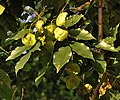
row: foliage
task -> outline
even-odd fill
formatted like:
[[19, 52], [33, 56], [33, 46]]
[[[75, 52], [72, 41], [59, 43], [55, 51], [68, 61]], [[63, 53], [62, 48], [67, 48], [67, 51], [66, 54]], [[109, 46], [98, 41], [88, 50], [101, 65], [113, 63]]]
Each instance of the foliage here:
[[[120, 81], [120, 47], [119, 43], [120, 39], [120, 26], [119, 28], [120, 20], [119, 18], [120, 14], [120, 4], [119, 0], [102, 0], [103, 2], [102, 6], [103, 8], [102, 18], [103, 22], [103, 39], [99, 40], [98, 33], [98, 0], [90, 0], [90, 2], [87, 0], [22, 0], [0, 0], [0, 98], [7, 100], [53, 100], [88, 100], [93, 94], [94, 89], [98, 86], [102, 76], [106, 75], [98, 89], [98, 94], [95, 99], [108, 100], [119, 100], [120, 94], [119, 79]], [[81, 9], [77, 9], [80, 5]]]

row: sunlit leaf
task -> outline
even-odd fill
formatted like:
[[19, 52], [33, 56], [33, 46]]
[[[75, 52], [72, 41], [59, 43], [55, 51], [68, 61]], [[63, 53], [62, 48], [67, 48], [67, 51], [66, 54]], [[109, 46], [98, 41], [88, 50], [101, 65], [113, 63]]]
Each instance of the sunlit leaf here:
[[88, 58], [94, 60], [93, 55], [88, 46], [87, 46], [83, 43], [76, 42], [73, 44], [71, 44], [72, 50], [74, 51], [79, 55], [85, 58]]
[[30, 33], [32, 31], [29, 29], [23, 29], [17, 33], [12, 39], [17, 40], [22, 38], [23, 37], [25, 36], [23, 35]]
[[100, 48], [106, 50], [114, 52], [118, 52], [118, 50], [112, 45], [108, 43], [103, 40], [97, 45], [96, 44], [96, 48]]
[[4, 12], [5, 8], [6, 7], [3, 7], [0, 3], [0, 15]]
[[40, 47], [40, 43], [39, 42], [33, 47], [34, 48], [27, 53], [27, 54], [22, 57], [21, 58], [16, 64], [15, 69], [16, 75], [17, 73], [20, 69], [22, 69], [29, 59], [31, 55], [31, 53], [37, 50], [41, 50], [38, 48]]
[[78, 39], [81, 40], [88, 40], [95, 39], [92, 35], [92, 34], [87, 31], [88, 30], [77, 28], [79, 29], [71, 29], [70, 31], [70, 35], [78, 40]]
[[69, 58], [70, 59], [72, 55], [71, 48], [68, 46], [64, 47], [59, 48], [59, 50], [58, 51], [54, 53], [53, 58], [53, 63], [55, 66], [57, 70], [57, 74], [63, 66], [68, 62], [69, 62]]
[[118, 29], [120, 24], [116, 25], [116, 27], [111, 29], [110, 32], [111, 36], [115, 37], [116, 39], [116, 34], [118, 33]]
[[66, 87], [69, 89], [75, 89], [79, 86], [80, 80], [80, 78], [76, 75], [68, 75], [70, 76], [66, 76], [64, 79], [65, 83], [66, 83]]
[[65, 26], [67, 28], [74, 25], [80, 21], [80, 20], [83, 16], [81, 13], [80, 15], [74, 14], [76, 15], [72, 15], [66, 18], [65, 23], [64, 27]]
[[6, 60], [6, 61], [14, 59], [21, 55], [25, 50], [30, 49], [26, 46], [20, 46], [22, 47], [17, 47], [12, 51], [10, 55]]

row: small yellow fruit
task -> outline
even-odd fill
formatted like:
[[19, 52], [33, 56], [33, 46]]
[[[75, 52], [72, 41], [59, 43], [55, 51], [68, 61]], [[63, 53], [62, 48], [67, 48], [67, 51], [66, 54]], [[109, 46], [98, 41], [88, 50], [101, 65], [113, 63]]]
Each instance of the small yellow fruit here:
[[45, 45], [46, 41], [45, 43], [45, 37], [46, 39], [45, 34], [44, 36], [37, 38], [41, 41], [42, 45]]
[[63, 12], [59, 14], [56, 20], [56, 24], [57, 26], [61, 26], [65, 24], [65, 19], [68, 13], [67, 12]]
[[57, 41], [62, 41], [66, 39], [68, 35], [68, 31], [60, 28], [58, 27], [57, 27], [54, 32], [55, 36], [55, 39], [59, 40]]
[[25, 35], [22, 39], [22, 43], [27, 46], [33, 46], [36, 42], [35, 35], [31, 33], [29, 33]]
[[93, 88], [90, 84], [85, 84], [84, 87], [85, 85], [85, 89], [87, 93], [90, 93]]
[[43, 29], [44, 21], [42, 20], [40, 20], [36, 22], [35, 27], [38, 31], [38, 32], [43, 33]]
[[53, 34], [56, 27], [54, 24], [51, 24], [45, 27], [47, 31], [48, 35], [49, 33], [52, 34]]

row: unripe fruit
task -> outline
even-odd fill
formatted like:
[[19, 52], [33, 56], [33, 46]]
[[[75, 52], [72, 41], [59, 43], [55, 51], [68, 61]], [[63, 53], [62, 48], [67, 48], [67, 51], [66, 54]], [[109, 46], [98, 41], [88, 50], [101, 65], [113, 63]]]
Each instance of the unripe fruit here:
[[38, 31], [38, 32], [43, 33], [43, 29], [42, 25], [44, 25], [44, 21], [42, 20], [40, 20], [36, 22], [35, 27]]
[[77, 63], [73, 63], [71, 62], [66, 65], [66, 70], [67, 74], [78, 74], [80, 72], [80, 68], [78, 64]]
[[56, 20], [56, 24], [57, 26], [61, 26], [65, 24], [65, 19], [68, 13], [67, 12], [63, 12], [59, 14]]
[[29, 34], [25, 34], [27, 35], [22, 38], [22, 43], [27, 46], [33, 46], [36, 42], [35, 35], [31, 33], [27, 33]]
[[55, 39], [59, 40], [57, 41], [62, 41], [66, 39], [68, 35], [68, 31], [60, 28], [58, 27], [57, 27], [54, 32], [55, 36]]
[[48, 34], [53, 34], [56, 27], [54, 24], [51, 24], [45, 27], [47, 31]]

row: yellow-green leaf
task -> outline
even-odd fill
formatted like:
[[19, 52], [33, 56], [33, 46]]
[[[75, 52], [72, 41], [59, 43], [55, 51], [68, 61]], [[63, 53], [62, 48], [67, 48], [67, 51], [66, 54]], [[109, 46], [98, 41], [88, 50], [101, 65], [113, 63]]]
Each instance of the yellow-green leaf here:
[[4, 12], [5, 8], [6, 7], [3, 7], [0, 3], [0, 15]]

